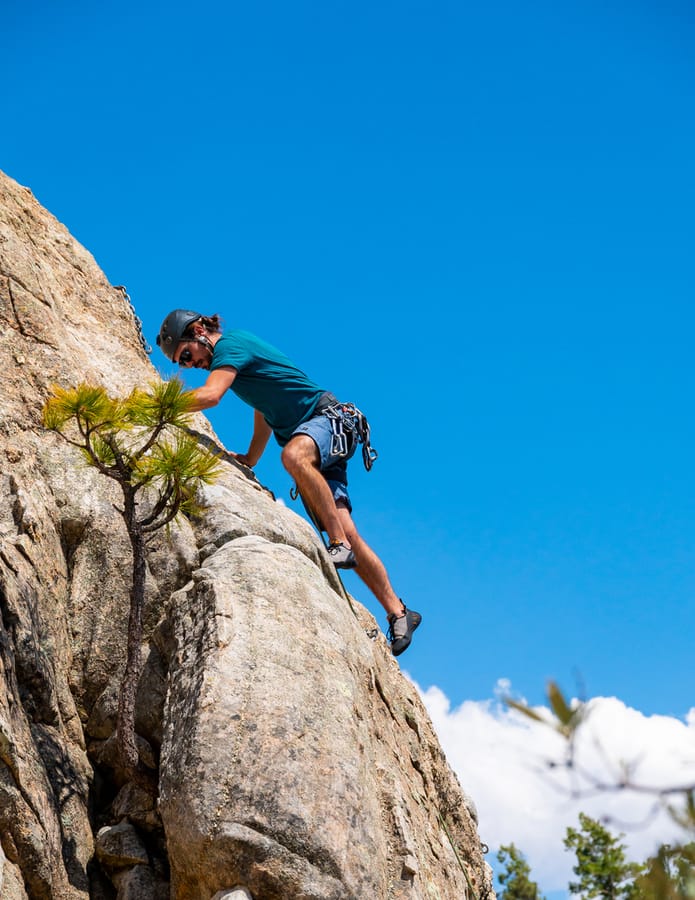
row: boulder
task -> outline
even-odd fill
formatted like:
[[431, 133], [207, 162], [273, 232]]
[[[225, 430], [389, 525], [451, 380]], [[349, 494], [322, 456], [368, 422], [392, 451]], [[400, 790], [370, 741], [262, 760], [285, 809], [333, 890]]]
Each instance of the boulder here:
[[134, 826], [126, 821], [113, 826], [106, 826], [99, 830], [96, 841], [96, 851], [97, 857], [107, 871], [111, 871], [136, 866], [146, 866], [149, 862], [148, 854], [144, 844]]
[[[110, 285], [91, 255], [22, 187], [0, 172], [0, 462], [0, 892], [4, 900], [71, 900], [110, 897], [107, 871], [120, 899], [208, 900], [216, 895], [246, 900], [383, 900], [458, 900], [489, 895], [490, 881], [470, 804], [445, 759], [425, 711], [368, 612], [348, 598], [318, 536], [306, 522], [281, 504], [227, 453], [219, 481], [201, 491], [202, 514], [156, 536], [150, 545], [136, 727], [144, 765], [134, 781], [119, 769], [114, 751], [118, 692], [125, 661], [131, 570], [129, 541], [117, 508], [120, 498], [114, 484], [87, 467], [78, 450], [42, 428], [41, 410], [55, 383], [67, 388], [88, 380], [120, 396], [159, 377], [145, 352], [137, 320], [123, 291]], [[205, 417], [196, 415], [191, 426], [201, 444], [220, 444]]]

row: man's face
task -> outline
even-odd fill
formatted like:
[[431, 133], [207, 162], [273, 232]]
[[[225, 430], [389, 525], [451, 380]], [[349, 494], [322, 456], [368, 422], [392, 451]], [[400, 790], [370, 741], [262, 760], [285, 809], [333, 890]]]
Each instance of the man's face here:
[[206, 347], [194, 340], [184, 340], [179, 343], [174, 355], [173, 362], [177, 364], [181, 367], [189, 368], [190, 367], [208, 369], [211, 361], [211, 356]]

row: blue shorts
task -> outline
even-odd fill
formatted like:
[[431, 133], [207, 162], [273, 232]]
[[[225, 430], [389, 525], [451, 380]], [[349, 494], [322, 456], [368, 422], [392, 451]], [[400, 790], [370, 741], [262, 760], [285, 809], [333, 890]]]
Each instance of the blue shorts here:
[[320, 458], [320, 470], [332, 490], [335, 502], [341, 501], [351, 513], [352, 506], [347, 489], [347, 462], [353, 455], [357, 447], [358, 441], [355, 433], [346, 431], [349, 447], [347, 457], [331, 453], [331, 448], [333, 432], [330, 419], [326, 416], [319, 414], [303, 423], [295, 429], [292, 435], [305, 434], [312, 438], [319, 452]]

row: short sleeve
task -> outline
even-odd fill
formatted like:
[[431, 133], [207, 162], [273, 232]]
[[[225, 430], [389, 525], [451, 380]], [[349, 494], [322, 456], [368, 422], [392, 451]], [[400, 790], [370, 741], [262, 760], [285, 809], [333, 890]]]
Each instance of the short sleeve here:
[[230, 334], [224, 334], [215, 345], [210, 371], [226, 366], [234, 367], [237, 371], [241, 371], [251, 363], [253, 357], [251, 349], [240, 335]]

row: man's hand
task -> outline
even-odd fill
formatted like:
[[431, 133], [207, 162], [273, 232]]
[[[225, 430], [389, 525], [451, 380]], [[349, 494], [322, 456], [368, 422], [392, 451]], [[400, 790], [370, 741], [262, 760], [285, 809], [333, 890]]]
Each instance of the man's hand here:
[[242, 464], [250, 468], [254, 467], [262, 455], [272, 433], [271, 429], [260, 412], [256, 410], [254, 412], [254, 429], [252, 439], [248, 451], [243, 454], [233, 454], [234, 458]]

